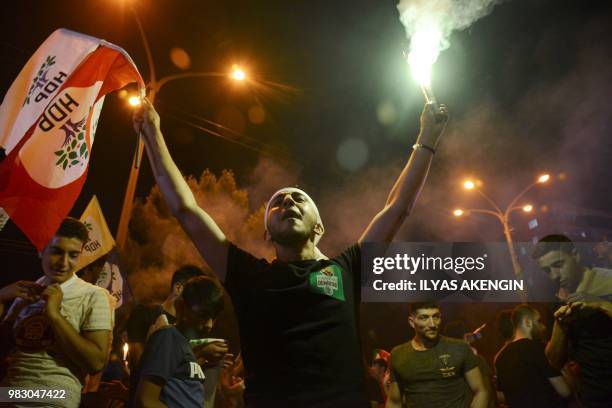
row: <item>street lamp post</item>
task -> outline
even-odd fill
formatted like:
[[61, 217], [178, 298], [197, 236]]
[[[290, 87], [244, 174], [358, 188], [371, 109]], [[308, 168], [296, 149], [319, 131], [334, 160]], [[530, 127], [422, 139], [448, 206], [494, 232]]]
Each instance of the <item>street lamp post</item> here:
[[[530, 184], [514, 197], [508, 206], [503, 210], [489, 197], [480, 189], [476, 185], [472, 180], [466, 180], [463, 185], [466, 190], [476, 190], [489, 204], [493, 209], [454, 209], [453, 214], [456, 218], [471, 213], [480, 213], [493, 216], [499, 220], [502, 225], [505, 239], [507, 244], [515, 276], [519, 279], [523, 279], [523, 270], [518, 260], [513, 242], [509, 220], [510, 215], [514, 212], [518, 210], [528, 213], [533, 210], [533, 206], [529, 204], [521, 206], [517, 206], [517, 202], [529, 191], [538, 184], [546, 183], [551, 177], [547, 174], [543, 174], [534, 182]], [[526, 293], [521, 292], [521, 297], [526, 301]]]
[[[221, 77], [226, 76], [226, 74], [211, 72], [190, 72], [171, 75], [166, 76], [158, 80], [156, 76], [155, 66], [148, 40], [144, 31], [142, 24], [134, 7], [130, 5], [130, 9], [136, 21], [140, 37], [146, 53], [147, 61], [149, 68], [149, 81], [147, 85], [147, 97], [151, 104], [154, 105], [156, 96], [163, 86], [172, 81], [182, 79], [204, 77]], [[116, 236], [116, 242], [119, 249], [123, 249], [127, 240], [127, 235], [130, 217], [133, 207], [134, 196], [138, 179], [144, 144], [143, 138], [139, 137], [131, 168], [125, 193]], [[239, 81], [243, 81], [246, 77], [246, 73], [235, 64], [229, 77], [234, 80]], [[136, 107], [139, 103], [132, 97], [129, 104]]]

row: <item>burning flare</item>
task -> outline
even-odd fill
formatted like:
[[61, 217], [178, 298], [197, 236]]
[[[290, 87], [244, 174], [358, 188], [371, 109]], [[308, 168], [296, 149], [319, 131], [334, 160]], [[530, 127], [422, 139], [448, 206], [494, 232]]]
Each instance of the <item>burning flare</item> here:
[[410, 40], [410, 48], [407, 58], [413, 76], [420, 86], [427, 102], [437, 102], [431, 89], [431, 75], [432, 67], [441, 51], [449, 47], [449, 38], [453, 31], [466, 29], [477, 20], [487, 15], [493, 10], [494, 6], [504, 0], [400, 0], [397, 7], [400, 14], [400, 19], [406, 30], [407, 36]]
[[420, 28], [418, 28], [411, 38], [410, 49], [407, 58], [413, 77], [420, 85], [424, 96], [427, 102], [437, 102], [431, 88], [431, 75], [432, 67], [437, 59], [442, 38], [442, 32], [433, 21], [422, 23]]

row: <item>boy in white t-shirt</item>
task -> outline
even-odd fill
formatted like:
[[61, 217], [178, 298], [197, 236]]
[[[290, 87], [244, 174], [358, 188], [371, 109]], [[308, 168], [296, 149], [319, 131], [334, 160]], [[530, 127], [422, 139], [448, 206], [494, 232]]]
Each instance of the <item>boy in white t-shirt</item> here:
[[78, 407], [85, 376], [102, 370], [106, 364], [112, 327], [112, 312], [106, 290], [83, 281], [75, 275], [75, 266], [88, 237], [87, 229], [81, 222], [73, 218], [66, 218], [41, 254], [43, 277], [34, 282], [20, 281], [0, 289], [0, 302], [14, 301], [2, 322], [3, 339], [11, 338], [14, 342], [10, 347], [3, 347], [2, 351], [9, 352], [7, 373], [1, 384], [6, 387], [38, 389], [43, 388], [63, 391], [55, 394], [58, 398], [40, 400], [41, 404], [45, 406]]

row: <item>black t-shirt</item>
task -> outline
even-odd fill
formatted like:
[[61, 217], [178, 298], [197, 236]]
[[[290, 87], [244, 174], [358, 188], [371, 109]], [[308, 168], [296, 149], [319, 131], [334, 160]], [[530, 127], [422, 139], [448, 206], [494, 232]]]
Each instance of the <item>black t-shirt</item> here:
[[204, 403], [204, 375], [188, 341], [179, 330], [171, 326], [159, 330], [152, 334], [147, 343], [141, 359], [140, 378], [152, 378], [161, 379], [164, 383], [159, 399], [169, 407], [188, 408], [202, 408]]
[[287, 263], [259, 259], [230, 244], [225, 286], [233, 301], [239, 325], [246, 376], [245, 398], [251, 405], [320, 406], [327, 404], [331, 406], [368, 406], [357, 325], [357, 315], [360, 299], [360, 250], [358, 245], [352, 246], [333, 259], [325, 260], [310, 260]]
[[548, 379], [561, 376], [560, 371], [550, 366], [546, 358], [543, 344], [529, 339], [522, 339], [507, 344], [496, 356], [495, 362], [498, 390], [503, 392], [509, 408], [558, 408], [564, 404]]
[[570, 349], [570, 356], [580, 367], [580, 378], [579, 395], [581, 400], [586, 407], [604, 407], [609, 408], [612, 404], [612, 319], [599, 310], [586, 309], [577, 311], [569, 326], [568, 334]]
[[[165, 311], [161, 305], [147, 306], [139, 304], [135, 306], [131, 313], [126, 325], [126, 329], [129, 342], [140, 343], [144, 345], [149, 329], [161, 314], [165, 314], [167, 319], [170, 324], [174, 324], [176, 320], [174, 316]], [[130, 367], [129, 406], [133, 401], [135, 396], [136, 390], [140, 375], [140, 366]]]
[[426, 350], [415, 350], [410, 341], [394, 348], [391, 353], [391, 380], [397, 382], [401, 393], [409, 408], [426, 408], [430, 407], [443, 408], [467, 408], [472, 403], [464, 375], [469, 371], [479, 366], [479, 360], [469, 347], [467, 343], [461, 340], [441, 336], [436, 346]]
[[127, 322], [126, 329], [129, 342], [134, 342], [145, 343], [149, 328], [157, 319], [162, 313], [165, 314], [168, 320], [169, 324], [173, 324], [177, 318], [164, 310], [161, 305], [147, 306], [138, 304], [133, 309]]

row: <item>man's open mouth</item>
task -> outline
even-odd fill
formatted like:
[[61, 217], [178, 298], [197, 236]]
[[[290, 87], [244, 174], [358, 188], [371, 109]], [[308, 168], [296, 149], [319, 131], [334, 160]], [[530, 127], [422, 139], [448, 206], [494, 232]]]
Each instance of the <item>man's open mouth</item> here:
[[282, 218], [283, 220], [291, 218], [300, 219], [301, 219], [301, 215], [298, 211], [292, 210], [286, 210], [283, 215]]

